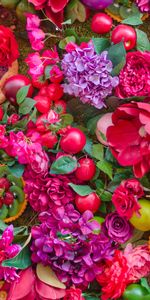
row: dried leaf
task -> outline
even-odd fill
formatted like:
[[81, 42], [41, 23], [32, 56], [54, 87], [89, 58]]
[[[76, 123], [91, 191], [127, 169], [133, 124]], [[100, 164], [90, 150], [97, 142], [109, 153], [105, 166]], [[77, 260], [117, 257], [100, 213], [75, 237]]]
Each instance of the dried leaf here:
[[39, 279], [43, 282], [54, 287], [62, 289], [65, 289], [66, 287], [57, 277], [55, 273], [53, 271], [49, 266], [46, 266], [46, 267], [41, 264], [38, 264], [36, 269], [36, 273]]

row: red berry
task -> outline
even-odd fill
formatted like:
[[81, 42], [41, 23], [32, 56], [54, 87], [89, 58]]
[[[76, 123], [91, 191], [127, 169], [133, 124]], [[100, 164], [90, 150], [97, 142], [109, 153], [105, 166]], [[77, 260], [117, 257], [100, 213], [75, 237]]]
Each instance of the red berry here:
[[56, 102], [55, 100], [54, 106], [54, 110], [59, 114], [65, 114], [66, 112], [66, 110], [67, 106], [65, 101], [63, 100], [57, 100]]
[[42, 87], [38, 93], [38, 95], [47, 96], [48, 90], [47, 91], [47, 86], [43, 86], [45, 87]]
[[70, 128], [61, 139], [60, 144], [61, 149], [66, 153], [75, 154], [81, 151], [84, 147], [86, 143], [86, 137], [85, 135], [80, 129], [76, 128]]
[[3, 113], [3, 109], [0, 105], [0, 122], [3, 118], [4, 112]]
[[47, 119], [47, 114], [45, 114], [41, 115], [41, 116], [37, 118], [36, 125], [36, 127], [39, 132], [43, 132], [43, 133], [47, 131], [48, 129], [49, 123]]
[[61, 85], [57, 83], [54, 83], [50, 84], [47, 88], [47, 92], [50, 99], [51, 100], [56, 101], [60, 99], [63, 95], [63, 89]]
[[75, 199], [75, 203], [78, 210], [82, 213], [86, 211], [87, 210], [89, 210], [94, 213], [97, 211], [101, 204], [101, 200], [98, 195], [94, 192], [92, 193], [88, 194], [90, 195], [84, 196], [76, 195]]
[[111, 30], [112, 26], [112, 18], [106, 14], [104, 13], [98, 13], [94, 15], [92, 19], [91, 27], [92, 31], [99, 34], [103, 34], [107, 33]]
[[44, 134], [43, 134], [40, 139], [42, 143], [42, 145], [50, 149], [53, 149], [56, 144], [58, 141], [57, 135], [52, 133], [53, 132], [48, 132]]
[[116, 44], [122, 41], [126, 50], [130, 50], [134, 48], [136, 44], [136, 38], [137, 40], [136, 33], [136, 32], [134, 28], [130, 26], [122, 24], [117, 26], [116, 26], [112, 32], [111, 41], [115, 44]]
[[6, 205], [11, 205], [14, 201], [14, 197], [13, 193], [12, 193], [8, 191], [7, 193], [6, 191], [4, 198], [3, 199], [3, 203]]
[[94, 161], [92, 159], [88, 158], [82, 158], [77, 162], [79, 163], [79, 167], [77, 169], [75, 173], [75, 176], [80, 180], [86, 181], [91, 180], [94, 176], [96, 171], [96, 167]]
[[10, 186], [10, 183], [8, 179], [3, 177], [4, 178], [0, 178], [0, 189], [8, 190]]
[[47, 96], [42, 96], [38, 95], [34, 97], [35, 102], [36, 100], [36, 105], [35, 105], [37, 109], [40, 113], [44, 113], [43, 114], [48, 112], [50, 110], [52, 103]]

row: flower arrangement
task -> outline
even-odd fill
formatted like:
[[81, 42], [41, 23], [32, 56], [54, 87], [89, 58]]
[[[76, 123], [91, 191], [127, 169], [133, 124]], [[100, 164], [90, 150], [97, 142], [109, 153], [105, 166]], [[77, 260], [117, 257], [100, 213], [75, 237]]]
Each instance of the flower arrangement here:
[[[27, 37], [32, 49], [25, 58], [28, 74], [16, 74], [7, 79], [1, 88], [5, 101], [0, 107], [0, 299], [11, 300], [50, 300], [54, 299], [63, 300], [117, 300], [149, 299], [150, 295], [149, 279], [150, 273], [150, 243], [149, 238], [150, 224], [149, 177], [150, 165], [149, 160], [150, 62], [150, 43], [146, 34], [139, 27], [143, 22], [141, 12], [148, 13], [147, 1], [134, 1], [133, 5], [127, 1], [111, 1], [101, 3], [101, 9], [116, 7], [116, 2], [123, 8], [120, 13], [124, 14], [122, 25], [113, 26], [113, 20], [104, 12], [96, 12], [91, 21], [93, 37], [87, 38], [79, 36], [69, 25], [70, 21], [63, 22], [69, 16], [72, 24], [77, 20], [85, 22], [90, 9], [97, 9], [98, 2], [64, 0], [60, 1], [30, 0], [37, 14], [25, 11]], [[19, 56], [18, 45], [14, 35], [9, 28], [0, 25], [0, 37], [2, 44], [0, 51], [0, 66], [3, 74]], [[51, 48], [47, 44], [47, 39], [56, 38], [58, 43]], [[46, 32], [49, 20], [54, 26], [54, 32]], [[26, 215], [32, 214], [32, 220], [27, 224]], [[124, 8], [133, 10], [127, 17]]]

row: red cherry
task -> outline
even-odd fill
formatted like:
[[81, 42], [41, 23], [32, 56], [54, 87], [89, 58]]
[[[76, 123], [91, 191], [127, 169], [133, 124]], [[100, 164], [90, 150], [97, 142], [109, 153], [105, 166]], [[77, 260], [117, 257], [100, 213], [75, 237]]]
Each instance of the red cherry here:
[[40, 137], [40, 141], [41, 140], [43, 146], [44, 146], [50, 149], [53, 149], [56, 144], [58, 141], [57, 135], [52, 133], [53, 132], [48, 132], [44, 134]]
[[38, 95], [34, 97], [35, 102], [36, 100], [36, 105], [35, 105], [37, 109], [40, 113], [46, 113], [50, 110], [52, 103], [49, 99], [48, 97], [44, 96], [42, 96]]
[[14, 201], [14, 197], [13, 193], [12, 193], [8, 191], [8, 192], [5, 193], [5, 198], [4, 196], [3, 203], [6, 205], [11, 205]]
[[0, 122], [3, 118], [4, 112], [2, 107], [0, 105]]
[[89, 210], [94, 213], [97, 211], [101, 204], [101, 200], [98, 195], [94, 192], [92, 193], [88, 194], [90, 195], [84, 196], [76, 195], [75, 199], [75, 203], [78, 210], [82, 213], [86, 211], [87, 210]]
[[[3, 92], [8, 100], [14, 105], [16, 104], [16, 95], [19, 89], [27, 85], [31, 84], [31, 83], [30, 79], [23, 75], [19, 74], [17, 75], [15, 75], [6, 80], [5, 84], [3, 88]], [[27, 97], [31, 97], [33, 93], [33, 89], [32, 85], [31, 85], [28, 92]]]
[[66, 112], [67, 105], [65, 101], [63, 100], [57, 100], [59, 101], [55, 101], [54, 108], [55, 111], [59, 114], [65, 114]]
[[63, 89], [61, 85], [57, 83], [54, 83], [50, 84], [47, 88], [47, 92], [50, 100], [56, 101], [60, 99], [63, 95]]
[[86, 137], [85, 135], [80, 129], [76, 128], [70, 128], [61, 139], [60, 142], [60, 146], [63, 151], [67, 153], [74, 154], [78, 153], [78, 152], [82, 151], [86, 143]]
[[91, 28], [92, 31], [99, 34], [103, 34], [107, 33], [111, 30], [112, 26], [112, 18], [106, 14], [104, 13], [96, 13], [93, 17], [92, 19]]
[[10, 183], [8, 179], [6, 178], [0, 178], [0, 189], [8, 190], [10, 186]]
[[136, 44], [136, 38], [137, 40], [136, 33], [136, 32], [134, 28], [130, 26], [121, 24], [121, 25], [116, 26], [112, 32], [111, 39], [111, 41], [115, 44], [116, 44], [122, 41], [126, 50], [130, 50], [134, 48]]
[[80, 158], [78, 162], [80, 166], [77, 169], [75, 173], [75, 176], [80, 180], [86, 181], [91, 180], [94, 176], [96, 171], [96, 167], [94, 161], [92, 159], [88, 158]]

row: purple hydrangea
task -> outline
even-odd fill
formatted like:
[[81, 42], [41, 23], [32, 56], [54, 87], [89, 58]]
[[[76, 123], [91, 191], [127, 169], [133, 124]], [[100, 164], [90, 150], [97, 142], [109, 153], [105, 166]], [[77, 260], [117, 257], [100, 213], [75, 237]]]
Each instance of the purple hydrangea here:
[[122, 244], [126, 242], [132, 237], [133, 231], [133, 227], [126, 219], [126, 218], [121, 217], [117, 212], [113, 212], [109, 214], [106, 217], [105, 221], [102, 226], [102, 231], [109, 237], [116, 242]]
[[81, 49], [78, 45], [74, 49], [74, 50], [64, 55], [61, 65], [66, 79], [67, 83], [63, 85], [64, 89], [64, 92], [79, 98], [83, 103], [87, 103], [92, 105], [99, 109], [105, 106], [104, 100], [107, 96], [112, 94], [112, 89], [118, 85], [119, 81], [118, 77], [112, 77], [111, 72], [113, 67], [112, 63], [108, 58], [106, 50], [99, 55], [95, 53], [94, 46], [92, 42], [88, 42], [87, 47]]
[[41, 262], [45, 265], [50, 265], [60, 280], [68, 286], [72, 285], [86, 287], [88, 286], [89, 282], [93, 281], [96, 275], [102, 272], [102, 264], [99, 264], [103, 259], [112, 257], [114, 251], [114, 247], [112, 241], [102, 234], [95, 233], [100, 230], [100, 225], [97, 221], [93, 220], [93, 214], [89, 211], [84, 212], [82, 216], [74, 208], [72, 204], [68, 204], [64, 207], [60, 208], [56, 208], [53, 214], [50, 212], [43, 212], [40, 216], [41, 225], [35, 226], [32, 229], [32, 235], [33, 241], [31, 246], [32, 254], [31, 258], [33, 262], [37, 263]]

